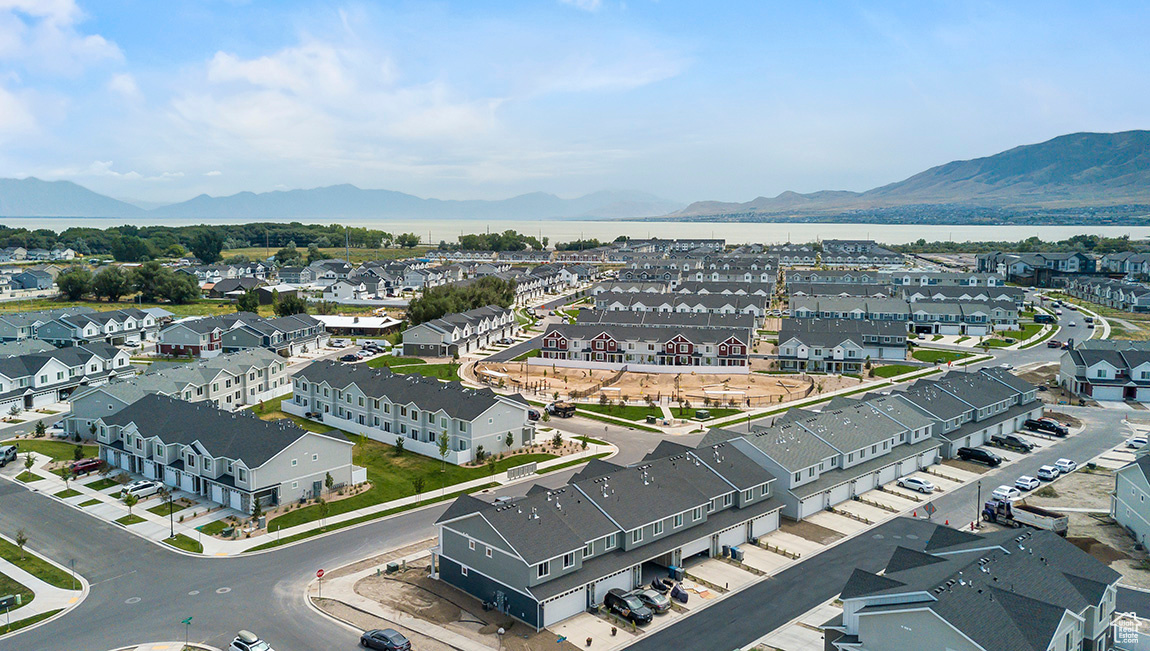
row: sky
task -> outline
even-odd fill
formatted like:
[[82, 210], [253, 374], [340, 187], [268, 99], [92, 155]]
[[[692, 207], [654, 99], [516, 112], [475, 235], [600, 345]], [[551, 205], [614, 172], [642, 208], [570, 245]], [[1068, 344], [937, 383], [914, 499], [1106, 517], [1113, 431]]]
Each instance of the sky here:
[[1150, 3], [1016, 2], [747, 1], [599, 0], [350, 2], [207, 0], [0, 0], [0, 176], [70, 180], [117, 198], [164, 204], [194, 197], [347, 183], [446, 199], [496, 199], [539, 190], [569, 197], [605, 189], [639, 190], [684, 203], [699, 200], [745, 201], [786, 191], [861, 190], [896, 181], [934, 165], [983, 155], [1077, 131], [1117, 131], [1150, 127], [1148, 66]]

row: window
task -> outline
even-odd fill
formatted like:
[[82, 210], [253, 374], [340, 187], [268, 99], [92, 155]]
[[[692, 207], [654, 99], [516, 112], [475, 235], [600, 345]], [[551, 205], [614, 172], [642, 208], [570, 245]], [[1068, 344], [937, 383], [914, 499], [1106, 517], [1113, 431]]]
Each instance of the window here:
[[460, 569], [461, 575], [465, 577], [468, 576], [468, 568], [464, 566], [461, 566]]
[[682, 527], [683, 523], [683, 514], [675, 514], [673, 521], [673, 527], [676, 528]]
[[[796, 472], [795, 474], [794, 472], [794, 481], [797, 482], [801, 480], [801, 474], [800, 472]], [[849, 456], [851, 456], [851, 460], [853, 460], [853, 454]]]
[[205, 469], [210, 469], [210, 459], [206, 457], [201, 461], [203, 461], [202, 466]]
[[753, 491], [752, 489], [748, 489], [744, 491], [744, 501], [749, 501], [753, 499]]
[[593, 548], [592, 544], [588, 543], [585, 547], [583, 551], [583, 559], [590, 558], [593, 554]]
[[292, 484], [292, 488], [293, 490], [298, 488], [298, 481], [293, 481]]
[[563, 556], [563, 569], [568, 569], [574, 566], [575, 562], [575, 557], [574, 553], [568, 553]]
[[693, 521], [699, 521], [702, 517], [702, 507], [697, 507], [693, 509], [692, 516]]
[[474, 551], [476, 546], [474, 540], [469, 540], [468, 542], [468, 546], [469, 550]]
[[298, 460], [296, 459], [292, 459], [290, 464], [292, 467], [296, 467], [298, 464]]
[[492, 548], [490, 546], [486, 546], [485, 549], [485, 555], [487, 558], [491, 558], [493, 554]]
[[664, 530], [664, 526], [662, 521], [657, 521], [659, 522], [654, 523], [654, 527], [653, 536], [657, 536], [662, 534]]
[[635, 530], [633, 530], [631, 536], [632, 540], [632, 544], [638, 543], [642, 541], [643, 537], [643, 533], [641, 528]]
[[728, 493], [723, 496], [723, 506], [728, 507], [732, 505], [733, 499], [733, 494]]
[[242, 481], [246, 481], [246, 470], [243, 468], [239, 468], [237, 474], [239, 480]]
[[549, 561], [545, 561], [537, 565], [537, 577], [542, 578], [548, 576], [550, 572], [549, 569]]
[[617, 539], [617, 535], [618, 534], [614, 533], [607, 536], [605, 540], [605, 550], [610, 550], [615, 548], [618, 543]]

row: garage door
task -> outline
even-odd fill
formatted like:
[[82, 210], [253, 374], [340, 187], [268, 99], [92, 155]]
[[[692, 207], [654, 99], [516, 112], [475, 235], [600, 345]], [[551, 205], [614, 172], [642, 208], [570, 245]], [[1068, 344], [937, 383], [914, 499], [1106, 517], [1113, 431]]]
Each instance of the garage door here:
[[1098, 386], [1094, 386], [1092, 392], [1092, 397], [1097, 400], [1116, 401], [1122, 400], [1123, 394], [1123, 387], [1114, 387], [1108, 386], [1104, 387]]
[[940, 325], [939, 330], [939, 334], [950, 335], [957, 335], [961, 334], [961, 326], [957, 325]]
[[799, 507], [799, 519], [805, 518], [821, 511], [823, 507], [822, 493], [807, 498], [801, 501]]
[[779, 518], [778, 510], [752, 521], [752, 537], [756, 538], [767, 534], [778, 529]]
[[598, 604], [603, 602], [604, 595], [612, 588], [619, 588], [625, 590], [629, 590], [633, 587], [631, 580], [631, 569], [629, 568], [618, 573], [604, 578], [594, 584], [594, 602]]
[[33, 407], [39, 407], [46, 406], [52, 404], [56, 401], [56, 393], [54, 392], [48, 392], [36, 395], [33, 398]]
[[191, 475], [184, 473], [186, 474], [181, 474], [180, 481], [180, 488], [185, 491], [189, 492], [193, 492], [193, 478]]
[[224, 496], [222, 487], [215, 485], [211, 485], [211, 500], [217, 503], [224, 504]]
[[860, 477], [855, 481], [854, 494], [858, 495], [868, 491], [874, 488], [875, 479], [876, 477], [875, 473], [869, 473]]
[[586, 593], [586, 588], [582, 587], [572, 592], [555, 598], [543, 603], [543, 626], [549, 626], [587, 610]]
[[893, 481], [898, 477], [898, 464], [893, 464], [884, 468], [880, 469], [879, 473], [880, 479], [880, 483], [884, 485]]
[[938, 448], [924, 452], [920, 456], [922, 468], [938, 463]]
[[230, 491], [230, 504], [231, 508], [238, 510], [242, 510], [242, 493], [235, 491]]
[[126, 470], [131, 470], [131, 456], [127, 454], [121, 454], [119, 461], [120, 467]]
[[827, 503], [830, 506], [836, 505], [851, 498], [849, 483], [845, 483], [838, 486], [836, 486], [827, 491], [828, 494]]
[[722, 545], [733, 546], [737, 546], [747, 542], [747, 532], [746, 525], [740, 525], [719, 533], [718, 545], [721, 551]]
[[969, 336], [982, 336], [987, 334], [988, 330], [986, 326], [982, 326], [968, 325], [966, 329], [966, 334]]
[[685, 559], [700, 553], [709, 551], [710, 547], [710, 536], [705, 536], [697, 540], [686, 544], [681, 547], [681, 557]]
[[917, 456], [901, 461], [900, 476], [905, 476], [917, 471]]

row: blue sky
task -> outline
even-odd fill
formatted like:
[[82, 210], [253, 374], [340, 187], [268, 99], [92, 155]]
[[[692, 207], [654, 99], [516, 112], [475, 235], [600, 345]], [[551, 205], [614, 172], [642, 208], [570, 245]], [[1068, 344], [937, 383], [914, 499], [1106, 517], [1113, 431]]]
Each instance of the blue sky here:
[[537, 190], [572, 196], [603, 189], [637, 189], [684, 202], [707, 199], [742, 201], [787, 190], [868, 189], [954, 159], [970, 158], [1076, 131], [1114, 131], [1147, 127], [1149, 6], [1140, 3], [908, 2], [703, 2], [635, 0], [392, 2], [73, 0], [0, 0], [0, 175], [69, 179], [113, 196], [163, 203], [193, 196], [347, 183], [444, 198], [497, 198]]

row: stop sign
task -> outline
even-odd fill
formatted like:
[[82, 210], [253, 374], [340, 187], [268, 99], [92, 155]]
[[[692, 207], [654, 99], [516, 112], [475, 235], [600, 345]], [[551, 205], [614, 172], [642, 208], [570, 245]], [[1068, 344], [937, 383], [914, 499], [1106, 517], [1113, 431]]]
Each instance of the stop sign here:
[[324, 574], [324, 570], [323, 569], [319, 569], [316, 573], [317, 578], [322, 578]]

